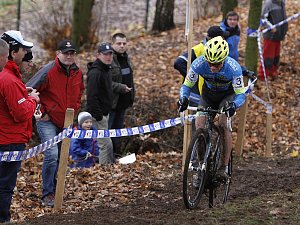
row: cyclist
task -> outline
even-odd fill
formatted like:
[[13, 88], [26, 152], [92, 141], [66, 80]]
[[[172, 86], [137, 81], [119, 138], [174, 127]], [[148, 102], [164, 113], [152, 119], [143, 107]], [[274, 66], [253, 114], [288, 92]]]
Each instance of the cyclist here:
[[[222, 36], [223, 38], [227, 38], [229, 34], [229, 32], [227, 31], [223, 31], [220, 26], [211, 26], [207, 31], [207, 36], [198, 44], [192, 47], [191, 52], [191, 62], [192, 62], [201, 55], [204, 54], [204, 44], [209, 40], [217, 36]], [[188, 51], [186, 51], [175, 60], [174, 64], [174, 68], [179, 71], [181, 75], [185, 78], [187, 74], [187, 73]], [[202, 91], [203, 80], [204, 79], [200, 78], [197, 84], [193, 86], [192, 90], [191, 91], [189, 105], [192, 106], [196, 106], [198, 105], [200, 96]]]
[[[204, 79], [204, 84], [202, 88], [202, 94], [200, 98], [199, 105], [205, 107], [210, 107], [214, 109], [218, 109], [224, 106], [226, 102], [229, 102], [228, 106], [224, 109], [226, 115], [221, 115], [220, 122], [220, 126], [224, 132], [225, 150], [223, 154], [221, 166], [216, 174], [222, 179], [226, 178], [232, 146], [232, 138], [230, 130], [227, 127], [227, 117], [232, 117], [235, 113], [236, 109], [240, 107], [244, 104], [246, 97], [241, 66], [232, 58], [228, 57], [229, 51], [228, 43], [220, 36], [214, 38], [209, 40], [205, 45], [205, 53], [194, 61], [191, 65], [190, 69], [180, 90], [180, 97], [178, 104], [180, 111], [186, 110], [189, 102], [189, 98], [191, 89], [198, 80], [199, 76]], [[205, 116], [198, 116], [196, 119], [196, 128], [203, 128], [205, 124]]]

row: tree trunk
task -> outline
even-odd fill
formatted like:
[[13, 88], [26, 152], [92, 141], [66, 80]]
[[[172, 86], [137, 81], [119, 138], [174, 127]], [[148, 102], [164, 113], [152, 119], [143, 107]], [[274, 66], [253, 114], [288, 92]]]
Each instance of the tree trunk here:
[[[249, 37], [248, 35], [246, 45], [246, 50], [245, 55], [246, 53], [245, 61], [245, 65], [248, 69], [256, 72], [257, 71], [258, 51], [257, 42], [257, 38], [255, 37]], [[248, 27], [256, 30], [259, 27], [261, 14], [262, 2], [261, 0], [250, 0], [250, 4], [248, 20]]]
[[230, 11], [234, 11], [234, 8], [238, 6], [238, 4], [237, 0], [223, 0], [222, 5], [223, 19], [225, 18], [227, 13]]
[[78, 50], [84, 43], [90, 42], [89, 41], [89, 36], [90, 28], [92, 13], [92, 9], [94, 4], [94, 0], [84, 0], [86, 1], [78, 0], [73, 0], [74, 5], [73, 10], [72, 34], [72, 39]]
[[164, 31], [169, 30], [175, 28], [174, 17], [173, 15], [174, 11], [174, 1], [176, 0], [157, 0], [156, 5], [155, 17], [153, 22], [152, 31]]

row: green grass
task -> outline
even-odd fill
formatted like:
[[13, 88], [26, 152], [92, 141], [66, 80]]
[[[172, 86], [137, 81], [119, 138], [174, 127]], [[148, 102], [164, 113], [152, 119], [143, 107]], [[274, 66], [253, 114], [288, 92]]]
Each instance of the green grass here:
[[267, 195], [258, 196], [255, 198], [251, 199], [232, 202], [229, 201], [223, 208], [216, 208], [211, 210], [207, 210], [204, 217], [210, 222], [207, 224], [213, 224], [220, 225], [224, 224], [251, 225], [273, 225], [290, 224], [294, 225], [299, 224], [300, 218], [300, 189], [296, 189], [291, 192], [281, 192], [271, 193]]

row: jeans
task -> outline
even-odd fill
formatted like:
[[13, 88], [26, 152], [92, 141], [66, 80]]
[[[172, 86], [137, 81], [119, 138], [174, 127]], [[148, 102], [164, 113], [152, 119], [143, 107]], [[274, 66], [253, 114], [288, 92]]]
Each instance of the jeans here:
[[[109, 129], [122, 129], [124, 125], [124, 119], [126, 110], [125, 109], [123, 110], [112, 110], [109, 114], [109, 121], [108, 123]], [[114, 138], [112, 138], [113, 147], [113, 151], [115, 155], [120, 154], [120, 138], [118, 137]]]
[[[99, 164], [106, 165], [106, 164], [110, 164], [115, 162], [115, 160], [113, 152], [113, 147], [112, 143], [111, 138], [101, 138], [97, 139], [100, 152], [99, 157]], [[108, 129], [108, 117], [110, 116], [103, 116], [103, 118], [101, 121], [97, 121], [93, 120], [93, 126], [98, 130]]]
[[[56, 185], [56, 178], [58, 167], [60, 151], [61, 143], [59, 143], [44, 151], [44, 159], [42, 167], [42, 199], [46, 196], [50, 194], [54, 194], [55, 193]], [[58, 133], [62, 131], [62, 130], [56, 127], [51, 121], [52, 120], [45, 121], [39, 120], [36, 125], [38, 132], [42, 142], [43, 143], [57, 135]]]
[[[10, 162], [0, 161], [0, 223], [7, 222], [9, 222], [11, 217], [10, 210], [11, 203], [14, 189], [16, 185], [18, 171], [19, 171], [21, 165], [21, 161], [14, 161]], [[0, 151], [4, 151], [9, 150], [14, 151], [19, 150], [17, 151], [24, 150], [25, 148], [25, 144], [12, 144], [10, 145], [0, 145]]]

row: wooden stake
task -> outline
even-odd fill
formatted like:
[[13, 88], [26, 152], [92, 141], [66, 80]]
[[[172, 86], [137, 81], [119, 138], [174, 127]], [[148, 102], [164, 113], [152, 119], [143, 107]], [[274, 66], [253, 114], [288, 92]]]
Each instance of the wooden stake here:
[[267, 118], [266, 135], [266, 151], [265, 156], [267, 157], [271, 157], [272, 155], [272, 112], [267, 112]]
[[[65, 180], [66, 176], [67, 166], [69, 155], [70, 140], [69, 138], [65, 138], [62, 142], [60, 157], [59, 166], [57, 175], [58, 177], [57, 181], [55, 197], [54, 208], [55, 210], [60, 209], [62, 208], [63, 198], [65, 186]], [[74, 116], [74, 109], [68, 108], [67, 108], [65, 116], [64, 127], [64, 128], [68, 128], [73, 122]]]
[[[187, 74], [190, 67], [191, 61], [191, 53], [193, 45], [193, 14], [194, 4], [194, 0], [187, 0], [188, 2], [189, 8], [188, 13], [189, 11], [188, 18], [188, 27], [186, 32], [188, 36], [187, 41], [188, 39], [188, 55], [187, 70]], [[182, 169], [183, 170], [185, 162], [186, 155], [191, 137], [192, 127], [192, 123], [189, 121], [187, 121], [184, 127], [183, 147]], [[185, 111], [185, 116], [188, 115], [189, 111]]]
[[243, 143], [245, 132], [246, 117], [248, 106], [248, 97], [247, 97], [245, 102], [243, 106], [241, 107], [239, 120], [238, 127], [237, 138], [235, 148], [234, 148], [236, 152], [237, 157], [241, 157], [243, 152]]

